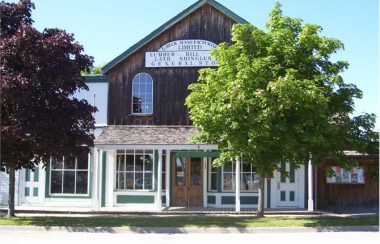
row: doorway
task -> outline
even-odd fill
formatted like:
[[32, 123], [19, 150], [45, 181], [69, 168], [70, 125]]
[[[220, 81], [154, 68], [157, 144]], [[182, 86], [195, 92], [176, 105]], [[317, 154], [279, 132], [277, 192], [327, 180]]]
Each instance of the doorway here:
[[40, 167], [36, 166], [33, 172], [31, 169], [26, 169], [23, 171], [20, 171], [24, 173], [25, 174], [21, 177], [24, 178], [24, 186], [21, 190], [21, 202], [24, 203], [38, 203], [40, 194], [39, 190]]
[[202, 206], [203, 202], [203, 162], [202, 158], [175, 158], [175, 160], [173, 163], [174, 174], [173, 185], [173, 206]]
[[277, 172], [277, 190], [276, 194], [277, 202], [277, 207], [297, 207], [299, 204], [299, 200], [300, 196], [299, 191], [299, 171], [292, 165], [288, 163], [282, 162], [280, 167], [283, 172], [287, 172], [287, 174], [281, 172]]

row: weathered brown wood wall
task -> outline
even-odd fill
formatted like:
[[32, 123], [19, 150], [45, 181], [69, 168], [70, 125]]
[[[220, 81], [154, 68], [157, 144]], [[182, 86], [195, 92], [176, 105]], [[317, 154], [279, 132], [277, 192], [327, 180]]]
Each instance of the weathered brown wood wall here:
[[365, 179], [365, 184], [330, 184], [326, 183], [326, 167], [338, 166], [336, 162], [329, 160], [325, 161], [321, 166], [319, 166], [315, 172], [317, 188], [316, 189], [317, 209], [363, 207], [374, 207], [379, 205], [379, 186], [378, 182], [372, 180], [368, 175], [370, 168], [375, 164], [379, 164], [378, 160], [370, 159], [358, 159], [359, 167], [364, 167]]
[[[199, 68], [145, 68], [145, 52], [156, 51], [162, 46], [167, 43], [175, 40], [192, 39], [204, 39], [218, 44], [222, 42], [230, 43], [232, 26], [235, 22], [231, 19], [208, 4], [206, 4], [186, 17], [145, 45], [109, 71], [108, 124], [113, 125], [117, 124], [122, 125], [128, 124], [133, 125], [190, 125], [191, 121], [189, 120], [188, 111], [184, 104], [186, 96], [189, 94], [188, 85], [197, 80]], [[154, 102], [153, 111], [153, 115], [149, 116], [133, 115], [131, 109], [132, 81], [135, 75], [141, 72], [145, 72], [151, 75], [153, 79], [153, 96]]]

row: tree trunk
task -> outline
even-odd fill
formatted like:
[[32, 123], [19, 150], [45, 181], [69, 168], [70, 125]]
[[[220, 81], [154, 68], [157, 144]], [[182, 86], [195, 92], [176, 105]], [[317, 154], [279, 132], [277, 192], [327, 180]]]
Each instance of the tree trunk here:
[[11, 167], [9, 169], [9, 189], [8, 206], [8, 217], [15, 217], [15, 213], [14, 208], [15, 204], [14, 204], [15, 186], [15, 168]]
[[257, 211], [257, 217], [264, 217], [264, 197], [265, 179], [264, 177], [260, 175], [259, 186], [258, 206]]

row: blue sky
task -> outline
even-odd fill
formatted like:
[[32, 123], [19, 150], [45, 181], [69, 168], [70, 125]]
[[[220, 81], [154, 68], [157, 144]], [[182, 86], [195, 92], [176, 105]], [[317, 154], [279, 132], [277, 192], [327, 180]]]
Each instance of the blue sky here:
[[[55, 27], [64, 29], [69, 32], [74, 34], [76, 40], [84, 46], [85, 52], [95, 58], [95, 64], [102, 64], [107, 63], [171, 18], [195, 2], [196, 0], [68, 0], [61, 1], [56, 0], [34, 0], [36, 7], [32, 15], [37, 29], [42, 30], [47, 27]], [[345, 49], [333, 56], [333, 60], [345, 60], [350, 63], [350, 67], [343, 75], [346, 82], [356, 84], [363, 92], [363, 99], [356, 101], [356, 113], [367, 112], [379, 114], [379, 93], [378, 70], [379, 65], [378, 32], [378, 0], [373, 0], [280, 0], [285, 15], [303, 19], [305, 23], [314, 23], [322, 26], [323, 30], [322, 35], [339, 39], [345, 43]], [[276, 0], [217, 0], [221, 4], [258, 27], [263, 29], [268, 18], [268, 14], [275, 4]], [[377, 131], [380, 127], [378, 122]]]

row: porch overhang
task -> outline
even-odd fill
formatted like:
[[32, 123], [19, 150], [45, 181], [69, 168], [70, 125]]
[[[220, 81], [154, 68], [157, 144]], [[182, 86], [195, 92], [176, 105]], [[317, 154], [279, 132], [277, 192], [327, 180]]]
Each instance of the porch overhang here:
[[[203, 143], [198, 143], [191, 141], [189, 137], [197, 133], [197, 129], [193, 126], [150, 126], [110, 125], [101, 133], [95, 141], [95, 146], [96, 148], [105, 150], [110, 149], [122, 150], [137, 149], [156, 149], [169, 150], [206, 151], [217, 150], [217, 146]], [[193, 155], [199, 157], [198, 153], [203, 153], [199, 152]]]

